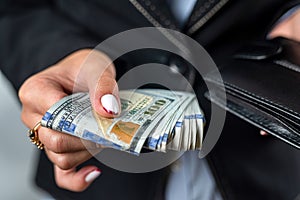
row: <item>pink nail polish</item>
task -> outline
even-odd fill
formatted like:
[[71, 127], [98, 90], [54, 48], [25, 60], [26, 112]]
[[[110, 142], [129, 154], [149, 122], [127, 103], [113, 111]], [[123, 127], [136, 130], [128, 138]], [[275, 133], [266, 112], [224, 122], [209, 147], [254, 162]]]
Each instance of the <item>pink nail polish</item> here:
[[92, 171], [88, 174], [87, 175], [85, 178], [85, 181], [89, 183], [90, 182], [91, 182], [97, 178], [101, 173], [101, 170], [99, 169], [95, 169], [97, 170]]
[[103, 106], [103, 109], [109, 114], [116, 115], [119, 114], [112, 111], [108, 110]]

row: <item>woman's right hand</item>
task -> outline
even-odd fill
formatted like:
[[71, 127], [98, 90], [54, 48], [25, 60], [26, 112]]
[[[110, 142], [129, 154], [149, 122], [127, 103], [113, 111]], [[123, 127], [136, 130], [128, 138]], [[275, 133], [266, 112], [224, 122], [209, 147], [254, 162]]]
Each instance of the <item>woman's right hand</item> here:
[[[89, 49], [85, 49], [74, 52], [56, 64], [34, 75], [26, 80], [19, 91], [19, 95], [22, 105], [22, 112], [21, 114], [22, 120], [29, 129], [33, 128], [51, 106], [62, 98], [74, 92], [85, 91], [89, 92], [92, 105], [95, 111], [100, 115], [104, 117], [113, 117], [119, 114], [120, 108], [120, 103], [118, 95], [118, 88], [115, 79], [115, 69], [110, 59], [104, 54], [98, 51], [93, 51]], [[86, 166], [76, 171], [77, 166], [90, 158], [101, 150], [97, 145], [91, 142], [83, 142], [79, 138], [52, 130], [42, 127], [38, 128], [39, 140], [44, 144], [45, 150], [47, 155], [54, 165], [55, 180], [59, 187], [73, 191], [83, 191], [90, 185], [92, 181], [100, 175], [101, 171], [95, 166]]]

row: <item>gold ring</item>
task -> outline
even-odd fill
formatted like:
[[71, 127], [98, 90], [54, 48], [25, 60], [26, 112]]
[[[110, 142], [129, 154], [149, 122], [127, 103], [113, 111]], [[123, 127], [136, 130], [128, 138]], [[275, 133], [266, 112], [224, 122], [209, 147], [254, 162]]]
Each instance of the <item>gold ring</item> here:
[[29, 137], [31, 142], [38, 147], [38, 149], [42, 150], [44, 149], [44, 145], [39, 139], [38, 134], [38, 130], [41, 125], [41, 122], [38, 122], [34, 127], [34, 128], [29, 130], [28, 133], [28, 137]]

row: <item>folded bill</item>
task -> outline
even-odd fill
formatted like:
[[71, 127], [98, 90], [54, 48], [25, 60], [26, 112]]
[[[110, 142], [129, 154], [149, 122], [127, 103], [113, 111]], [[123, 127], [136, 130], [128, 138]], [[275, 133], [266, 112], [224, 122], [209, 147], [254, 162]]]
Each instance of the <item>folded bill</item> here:
[[99, 144], [103, 146], [117, 149], [138, 155], [143, 148], [164, 152], [168, 150], [175, 150], [179, 151], [194, 150], [200, 149], [202, 145], [203, 135], [204, 117], [195, 95], [185, 92], [154, 89], [139, 89], [135, 90], [128, 90], [120, 91], [121, 108], [122, 112], [117, 118], [106, 118], [102, 117], [95, 112], [91, 105], [88, 93], [76, 93], [62, 99], [51, 107], [43, 117], [41, 122], [42, 126], [58, 131], [73, 135]]

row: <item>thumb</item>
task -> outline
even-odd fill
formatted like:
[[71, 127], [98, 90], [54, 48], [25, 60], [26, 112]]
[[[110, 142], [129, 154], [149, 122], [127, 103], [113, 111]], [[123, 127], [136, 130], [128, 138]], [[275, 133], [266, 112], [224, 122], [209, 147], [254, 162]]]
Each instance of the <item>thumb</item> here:
[[100, 115], [104, 117], [112, 117], [117, 116], [120, 112], [120, 102], [118, 94], [118, 88], [117, 84], [115, 80], [112, 76], [108, 75], [104, 75], [99, 78], [99, 79], [95, 85], [97, 86], [95, 87], [89, 88], [89, 91], [92, 105], [95, 111]]
[[101, 116], [110, 118], [117, 116], [120, 112], [120, 103], [117, 83], [115, 79], [115, 70], [114, 66], [109, 58], [104, 54], [100, 52], [96, 51], [90, 55], [88, 59], [86, 68], [85, 77], [89, 91], [90, 97], [91, 102], [94, 110]]
[[75, 167], [71, 169], [67, 170], [63, 170], [58, 167], [58, 166], [54, 165], [54, 168], [55, 180], [58, 186], [65, 189], [76, 192], [80, 192], [84, 190], [100, 175], [101, 175], [101, 170], [94, 166], [86, 166], [77, 171]]

